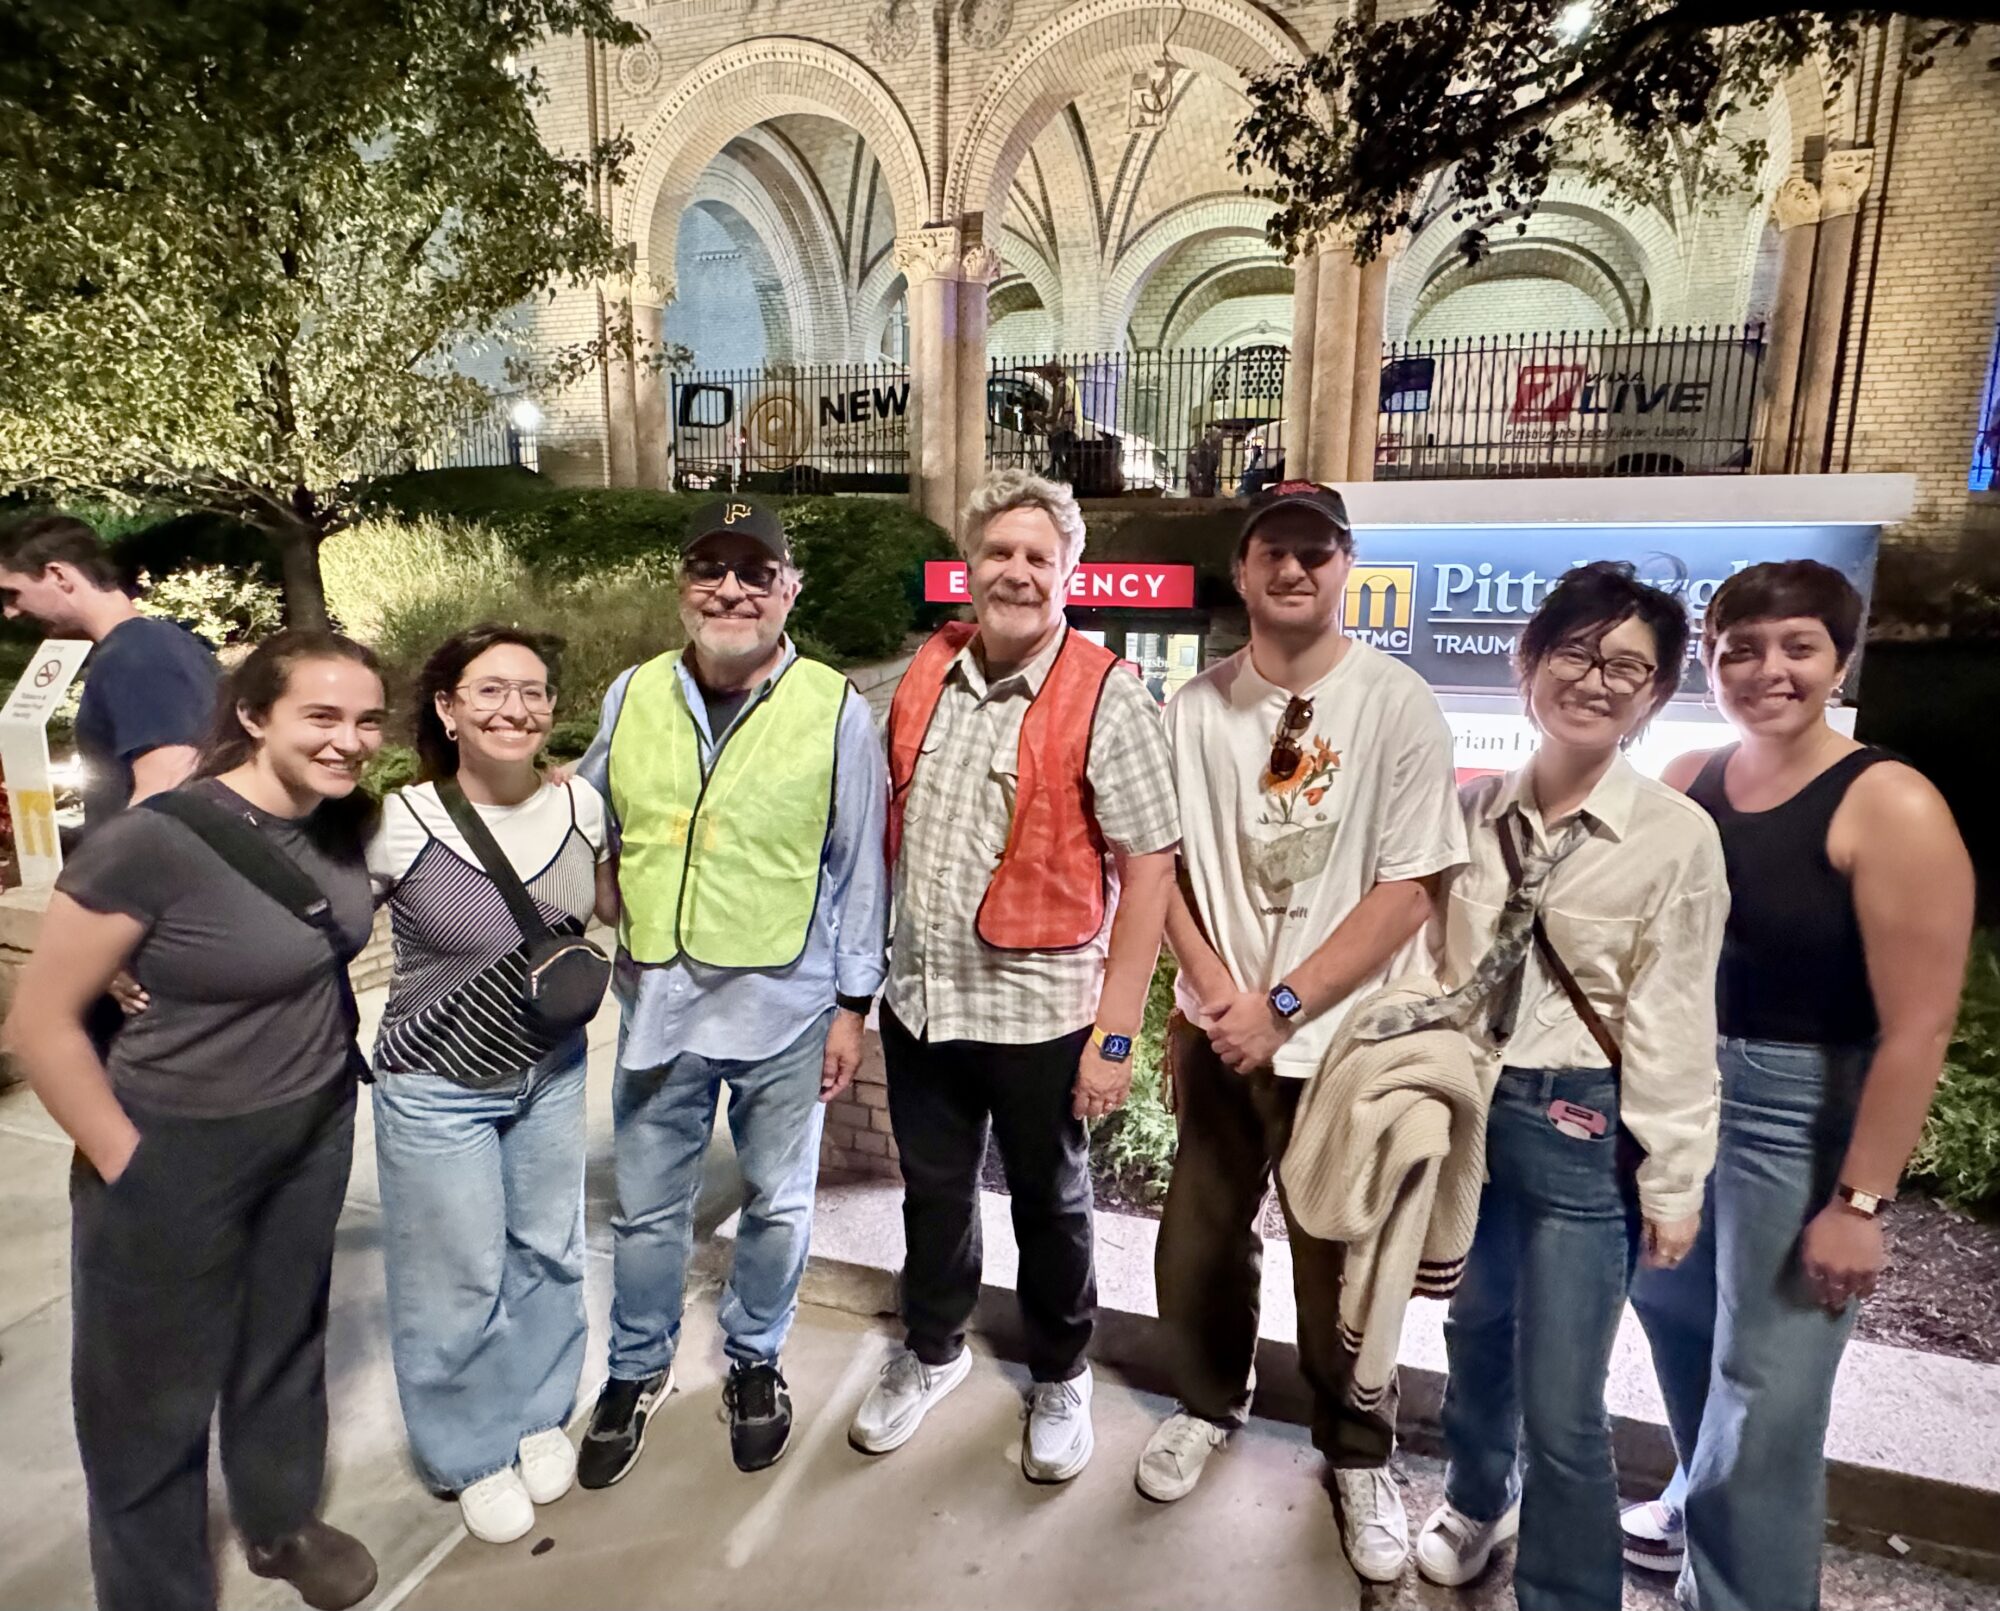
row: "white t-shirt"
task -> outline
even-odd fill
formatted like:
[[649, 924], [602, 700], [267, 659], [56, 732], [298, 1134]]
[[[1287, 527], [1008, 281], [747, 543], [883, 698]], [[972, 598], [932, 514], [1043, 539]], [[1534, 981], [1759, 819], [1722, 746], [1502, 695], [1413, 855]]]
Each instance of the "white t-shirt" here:
[[[1467, 853], [1448, 726], [1426, 683], [1401, 661], [1353, 639], [1333, 669], [1303, 695], [1314, 702], [1309, 729], [1295, 740], [1306, 759], [1291, 779], [1279, 783], [1268, 772], [1270, 753], [1291, 695], [1256, 673], [1248, 647], [1204, 671], [1177, 692], [1165, 711], [1182, 817], [1182, 856], [1207, 936], [1241, 990], [1269, 990], [1322, 945], [1376, 883], [1422, 878], [1464, 863]], [[1423, 934], [1346, 999], [1302, 1022], [1274, 1059], [1275, 1073], [1299, 1078], [1315, 1073], [1349, 1006], [1394, 975], [1429, 959]], [[1176, 1001], [1190, 1015], [1196, 1004], [1183, 975]]]
[[[530, 881], [554, 859], [570, 830], [574, 802], [574, 821], [600, 863], [608, 855], [605, 805], [596, 790], [580, 777], [572, 777], [565, 787], [546, 783], [525, 801], [511, 807], [473, 803], [478, 814], [520, 878]], [[479, 860], [448, 815], [432, 783], [419, 783], [394, 791], [385, 799], [382, 820], [367, 850], [367, 866], [379, 894], [386, 894], [408, 873], [431, 836], [475, 867]]]

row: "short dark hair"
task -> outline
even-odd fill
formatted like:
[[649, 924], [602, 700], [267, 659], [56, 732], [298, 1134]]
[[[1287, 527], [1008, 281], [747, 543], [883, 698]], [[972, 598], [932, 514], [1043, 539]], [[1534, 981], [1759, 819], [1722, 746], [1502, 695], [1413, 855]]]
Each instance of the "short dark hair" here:
[[1633, 564], [1606, 560], [1580, 565], [1565, 572], [1526, 625], [1516, 651], [1516, 667], [1523, 691], [1548, 655], [1565, 642], [1584, 636], [1594, 644], [1625, 620], [1636, 618], [1653, 632], [1658, 652], [1653, 695], [1655, 712], [1678, 690], [1684, 675], [1690, 628], [1686, 607], [1679, 597], [1639, 580]]
[[1841, 571], [1812, 559], [1758, 563], [1728, 578], [1713, 594], [1705, 614], [1702, 642], [1703, 659], [1712, 664], [1722, 634], [1748, 622], [1810, 617], [1819, 620], [1827, 631], [1842, 665], [1849, 660], [1859, 640], [1864, 608], [1860, 593]]
[[92, 527], [78, 518], [56, 512], [26, 516], [0, 530], [0, 568], [40, 578], [52, 563], [65, 563], [85, 575], [96, 587], [106, 591], [124, 589], [124, 578]]
[[459, 765], [458, 744], [448, 735], [436, 707], [436, 696], [453, 692], [468, 665], [490, 649], [508, 644], [521, 647], [540, 657], [555, 682], [558, 656], [564, 645], [562, 638], [487, 621], [461, 631], [441, 644], [428, 658], [417, 679], [413, 717], [414, 739], [419, 758], [419, 775], [422, 781], [434, 782], [455, 776]]

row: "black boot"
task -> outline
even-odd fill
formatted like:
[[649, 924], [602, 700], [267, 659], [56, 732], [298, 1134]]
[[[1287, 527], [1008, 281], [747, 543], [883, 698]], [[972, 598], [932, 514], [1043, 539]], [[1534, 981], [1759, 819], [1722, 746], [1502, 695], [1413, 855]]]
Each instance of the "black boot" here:
[[377, 1583], [377, 1566], [371, 1554], [359, 1540], [316, 1519], [298, 1531], [267, 1544], [245, 1543], [249, 1567], [257, 1576], [288, 1581], [314, 1611], [344, 1611], [371, 1595]]

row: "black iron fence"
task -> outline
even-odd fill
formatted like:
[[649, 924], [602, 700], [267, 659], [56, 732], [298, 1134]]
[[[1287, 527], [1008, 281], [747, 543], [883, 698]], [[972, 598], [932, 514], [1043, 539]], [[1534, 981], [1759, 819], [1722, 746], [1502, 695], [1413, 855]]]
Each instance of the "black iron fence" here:
[[534, 405], [502, 402], [489, 411], [465, 414], [452, 428], [439, 447], [417, 455], [416, 469], [426, 469], [520, 466], [533, 470], [539, 468], [538, 445], [539, 412]]
[[1746, 473], [1753, 465], [1759, 378], [1766, 344], [1760, 327], [1751, 326], [1622, 333], [1557, 332], [1388, 344], [1383, 353], [1375, 473], [1378, 479]]
[[910, 375], [906, 367], [882, 363], [781, 366], [690, 373], [670, 378], [669, 393], [675, 484], [683, 489], [900, 492], [909, 489]]
[[1029, 468], [1072, 483], [1080, 497], [1152, 492], [1193, 496], [1229, 496], [1256, 474], [1271, 449], [1266, 440], [1282, 417], [1289, 352], [1283, 345], [1262, 344], [1236, 347], [1041, 355], [993, 360], [987, 384], [987, 455], [989, 466]]

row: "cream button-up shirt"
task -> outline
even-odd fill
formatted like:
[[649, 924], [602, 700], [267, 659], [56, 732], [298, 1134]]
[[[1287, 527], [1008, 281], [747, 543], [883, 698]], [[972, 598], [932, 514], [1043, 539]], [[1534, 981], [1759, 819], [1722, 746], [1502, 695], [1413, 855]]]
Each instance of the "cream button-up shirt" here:
[[[1642, 1209], [1649, 1218], [1672, 1221], [1698, 1211], [1715, 1152], [1718, 1117], [1715, 980], [1730, 897], [1719, 833], [1709, 816], [1686, 796], [1640, 773], [1621, 755], [1579, 808], [1589, 831], [1551, 873], [1541, 910], [1550, 941], [1618, 1043], [1621, 1053], [1620, 1118], [1647, 1153], [1637, 1178]], [[1475, 780], [1461, 790], [1471, 861], [1453, 877], [1443, 915], [1443, 967], [1448, 988], [1466, 982], [1492, 942], [1510, 884], [1497, 832], [1514, 807], [1540, 847], [1554, 845], [1523, 770]], [[1607, 1061], [1562, 989], [1530, 946], [1514, 1030], [1499, 1054], [1508, 1066], [1533, 1069], [1604, 1068]]]

